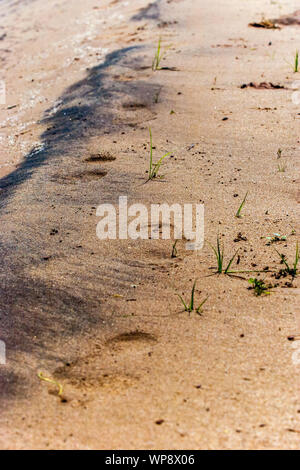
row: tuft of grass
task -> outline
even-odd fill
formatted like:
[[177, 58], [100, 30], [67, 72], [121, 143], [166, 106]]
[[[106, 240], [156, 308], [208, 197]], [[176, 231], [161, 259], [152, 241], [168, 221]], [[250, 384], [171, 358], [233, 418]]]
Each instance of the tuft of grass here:
[[210, 245], [214, 252], [216, 257], [217, 263], [217, 273], [221, 274], [222, 273], [227, 274], [231, 274], [230, 268], [239, 250], [237, 250], [230, 260], [225, 269], [224, 268], [224, 248], [223, 244], [222, 247], [219, 236], [219, 234], [217, 238], [217, 243], [216, 247], [210, 244]]
[[153, 163], [153, 144], [152, 133], [151, 128], [149, 128], [150, 140], [150, 155], [149, 170], [148, 181], [153, 179], [157, 177], [160, 168], [164, 159], [172, 153], [170, 152], [166, 153], [163, 157], [161, 157], [159, 161], [157, 163]]
[[195, 293], [196, 281], [195, 281], [192, 288], [190, 303], [188, 304], [186, 304], [186, 303], [182, 297], [178, 294], [176, 294], [180, 299], [184, 307], [185, 311], [190, 313], [194, 311], [196, 311], [197, 314], [201, 315], [202, 311], [203, 311], [202, 308], [205, 303], [208, 299], [208, 297], [203, 301], [201, 303], [198, 307], [198, 308], [195, 309], [195, 300], [194, 302]]
[[236, 218], [240, 218], [242, 217], [241, 212], [246, 202], [247, 196], [248, 196], [248, 192], [247, 192], [240, 206], [239, 207], [237, 212], [235, 216]]
[[161, 44], [161, 38], [159, 38], [158, 45], [155, 54], [152, 64], [152, 70], [154, 71], [161, 70], [160, 64], [165, 54], [165, 51], [162, 51]]
[[256, 278], [250, 278], [248, 282], [250, 283], [252, 287], [249, 288], [252, 289], [253, 289], [256, 296], [266, 295], [270, 295], [269, 288], [270, 287], [266, 286], [263, 280], [259, 280]]
[[281, 259], [281, 263], [285, 265], [285, 267], [284, 272], [285, 272], [290, 275], [294, 278], [296, 277], [298, 272], [299, 254], [299, 245], [297, 240], [296, 247], [295, 258], [292, 268], [289, 264], [285, 255], [280, 253], [277, 249], [276, 251], [277, 253]]
[[58, 390], [58, 396], [61, 397], [62, 397], [63, 393], [63, 386], [58, 382], [54, 380], [44, 376], [45, 375], [41, 372], [38, 373], [38, 378], [41, 380], [54, 385], [57, 386]]
[[297, 50], [295, 54], [294, 67], [294, 73], [297, 73], [299, 70], [299, 51]]
[[286, 165], [284, 164], [278, 164], [278, 172], [285, 172], [286, 170]]

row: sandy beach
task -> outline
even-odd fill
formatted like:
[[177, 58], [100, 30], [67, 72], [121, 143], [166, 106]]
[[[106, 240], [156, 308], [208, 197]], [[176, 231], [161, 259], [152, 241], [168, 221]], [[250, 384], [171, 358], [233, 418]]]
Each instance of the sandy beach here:
[[[295, 261], [299, 231], [299, 165], [300, 73], [295, 71], [295, 54], [300, 48], [298, 21], [280, 21], [281, 17], [298, 18], [299, 0], [268, 1], [209, 0], [102, 0], [43, 0], [20, 1], [0, 0], [0, 81], [6, 86], [0, 107], [0, 340], [6, 349], [6, 364], [0, 364], [0, 449], [264, 449], [299, 449], [300, 415], [300, 325], [298, 268], [287, 270]], [[97, 209], [100, 204], [118, 205], [120, 196], [126, 196], [130, 204], [202, 204], [205, 212], [204, 245], [200, 251], [187, 251], [186, 240], [179, 240], [174, 249], [174, 239], [155, 240], [131, 239], [101, 240], [97, 237]], [[153, 157], [156, 163], [166, 153], [157, 177], [149, 181], [150, 127], [153, 138]], [[230, 273], [217, 273], [217, 261], [213, 249], [219, 240], [224, 249], [224, 269], [232, 258]], [[184, 311], [180, 296], [188, 302], [195, 282], [195, 303], [204, 302], [201, 311]], [[151, 65], [160, 39], [163, 56], [156, 71]], [[248, 279], [256, 279], [266, 291], [254, 290]], [[271, 27], [248, 26], [271, 19]], [[244, 198], [240, 217], [235, 217]]]

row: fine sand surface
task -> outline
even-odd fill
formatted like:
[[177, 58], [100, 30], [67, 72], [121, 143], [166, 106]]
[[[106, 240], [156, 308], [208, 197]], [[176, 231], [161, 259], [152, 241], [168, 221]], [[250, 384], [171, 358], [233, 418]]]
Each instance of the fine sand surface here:
[[[0, 365], [0, 449], [296, 449], [300, 448], [299, 355], [300, 343], [286, 339], [300, 332], [299, 281], [288, 277], [275, 280], [271, 273], [283, 268], [275, 248], [293, 261], [299, 232], [299, 130], [300, 104], [293, 102], [293, 83], [300, 75], [293, 73], [292, 62], [299, 43], [300, 26], [291, 25], [277, 29], [252, 28], [247, 24], [288, 14], [300, 8], [299, 1], [239, 0], [159, 0], [149, 4], [148, 0], [112, 1], [34, 0], [0, 2], [0, 36], [1, 80], [6, 80], [7, 104], [0, 106], [0, 217], [0, 339], [7, 344], [7, 365]], [[186, 252], [184, 241], [177, 243], [178, 257], [171, 258], [172, 240], [140, 240], [100, 241], [96, 236], [96, 207], [103, 202], [117, 204], [120, 195], [127, 195], [130, 203], [205, 203], [205, 247], [199, 252]], [[215, 275], [216, 260], [209, 243], [215, 244], [218, 233], [224, 244], [226, 262], [240, 248], [231, 268], [239, 271], [267, 269], [265, 274]], [[149, 158], [149, 126], [153, 133], [155, 162], [166, 152], [172, 152], [161, 169], [164, 178], [146, 183]], [[196, 303], [208, 297], [201, 315], [184, 313], [176, 292], [188, 298], [196, 278]], [[278, 285], [270, 295], [256, 297], [247, 281], [252, 275]], [[159, 36], [166, 53], [162, 64], [166, 69], [153, 72], [150, 68]], [[240, 86], [251, 82], [281, 84], [283, 89], [258, 89]], [[63, 385], [63, 401], [57, 396], [56, 386], [38, 379], [39, 372]], [[265, 238], [278, 232], [288, 238], [270, 246]], [[234, 216], [246, 192], [248, 196], [241, 219]]]

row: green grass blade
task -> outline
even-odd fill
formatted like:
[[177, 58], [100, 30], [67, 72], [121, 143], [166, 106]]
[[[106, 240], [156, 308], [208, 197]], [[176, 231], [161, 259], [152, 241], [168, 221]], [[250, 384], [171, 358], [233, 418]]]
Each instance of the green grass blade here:
[[159, 70], [159, 65], [162, 59], [161, 50], [161, 38], [159, 38], [158, 44], [154, 59], [152, 65], [152, 70], [154, 71]]
[[194, 309], [194, 297], [196, 284], [196, 280], [193, 285], [191, 296], [190, 309], [190, 311], [193, 311]]
[[157, 67], [159, 67], [160, 61], [161, 44], [161, 39], [160, 37], [158, 42], [157, 57]]
[[185, 311], [189, 311], [189, 309], [182, 297], [183, 296], [181, 296], [178, 294], [176, 294], [180, 299], [184, 307]]
[[281, 260], [285, 265], [288, 271], [290, 272], [290, 268], [286, 259], [284, 255], [282, 254], [277, 250], [275, 250], [281, 259]]
[[217, 267], [218, 265], [217, 271], [218, 273], [222, 273], [223, 267], [224, 247], [221, 251], [219, 236], [218, 235], [217, 242], [217, 247], [215, 247], [211, 244], [208, 242], [214, 253], [216, 257], [217, 263]]
[[218, 254], [216, 249], [212, 244], [208, 242], [209, 246], [211, 247], [214, 252], [217, 259], [218, 259]]
[[297, 49], [295, 57], [294, 71], [296, 74], [299, 70], [299, 52]]
[[222, 273], [223, 268], [224, 252], [224, 248], [223, 246], [221, 250], [221, 247], [220, 240], [218, 234], [217, 243], [217, 248], [218, 268], [218, 272], [221, 273]]
[[178, 253], [177, 249], [176, 245], [177, 247], [178, 240], [176, 240], [173, 245], [172, 250], [171, 258], [172, 256], [172, 258], [176, 258]]
[[226, 274], [230, 273], [229, 272], [229, 270], [239, 250], [237, 250], [235, 254], [233, 256], [229, 262], [227, 267], [224, 272]]
[[208, 296], [199, 306], [196, 311], [197, 314], [201, 314], [203, 305], [205, 304], [208, 299]]
[[161, 166], [164, 159], [165, 158], [171, 154], [173, 152], [169, 152], [163, 156], [158, 162], [154, 164], [154, 168], [152, 172], [154, 178], [155, 177], [156, 177], [158, 173], [160, 166]]
[[237, 212], [235, 216], [235, 217], [239, 218], [243, 217], [241, 215], [241, 212], [246, 202], [247, 196], [248, 196], [248, 192], [247, 192]]
[[214, 253], [217, 260], [218, 268], [218, 272], [220, 272], [219, 269], [219, 258], [217, 250], [213, 245], [208, 242]]

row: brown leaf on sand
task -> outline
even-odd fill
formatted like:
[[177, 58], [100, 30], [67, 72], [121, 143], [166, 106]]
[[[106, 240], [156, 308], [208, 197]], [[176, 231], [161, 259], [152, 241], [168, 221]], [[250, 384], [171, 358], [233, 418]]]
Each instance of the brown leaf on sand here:
[[284, 89], [285, 87], [281, 85], [277, 84], [273, 84], [272, 82], [263, 82], [259, 83], [251, 82], [249, 84], [245, 84], [241, 85], [241, 87], [242, 89], [250, 87], [250, 88], [261, 89]]
[[281, 29], [280, 27], [275, 21], [271, 20], [262, 20], [261, 22], [257, 22], [249, 23], [249, 26], [252, 27], [270, 29]]

